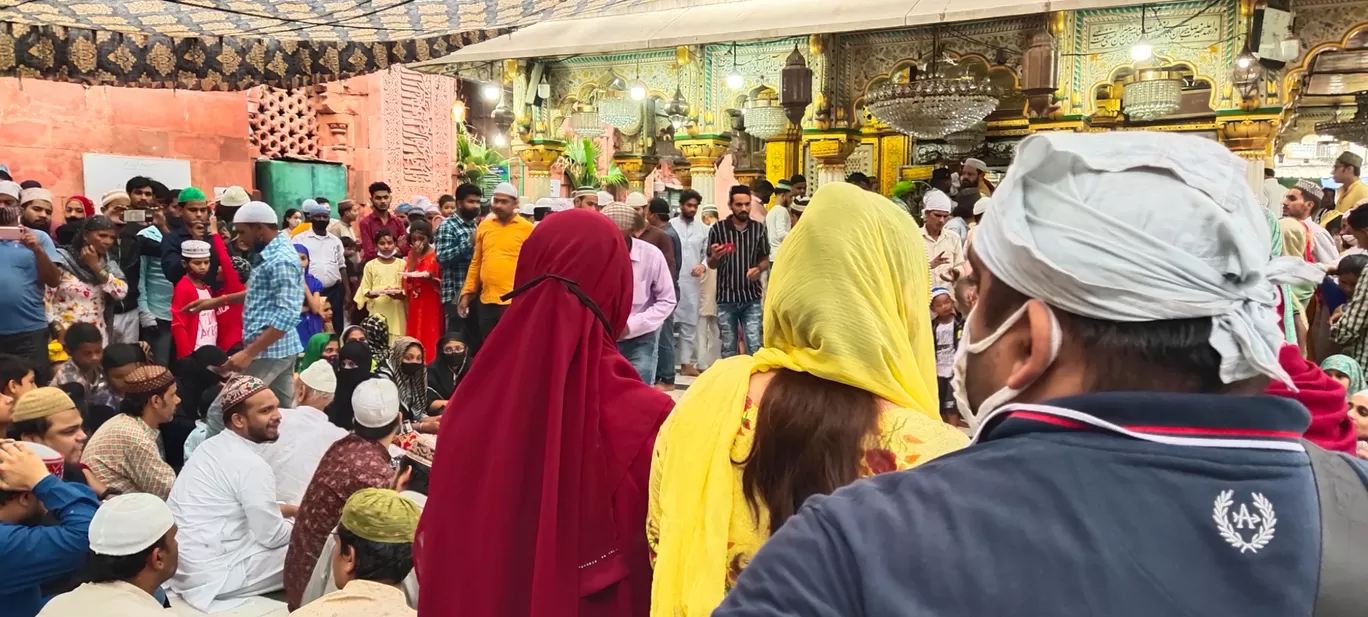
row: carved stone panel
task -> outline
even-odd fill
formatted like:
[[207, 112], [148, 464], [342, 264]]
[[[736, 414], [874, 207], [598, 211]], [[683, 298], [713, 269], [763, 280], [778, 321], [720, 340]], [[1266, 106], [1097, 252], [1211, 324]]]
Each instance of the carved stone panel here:
[[267, 158], [318, 158], [320, 153], [318, 117], [308, 89], [283, 90], [267, 86], [258, 86], [249, 92], [249, 145], [255, 149], [257, 156]]
[[452, 140], [450, 110], [455, 97], [455, 80], [447, 77], [420, 74], [400, 67], [394, 67], [384, 75], [381, 107], [384, 156], [382, 179], [392, 187], [396, 202], [409, 200], [415, 195], [424, 195], [432, 198], [450, 191]]

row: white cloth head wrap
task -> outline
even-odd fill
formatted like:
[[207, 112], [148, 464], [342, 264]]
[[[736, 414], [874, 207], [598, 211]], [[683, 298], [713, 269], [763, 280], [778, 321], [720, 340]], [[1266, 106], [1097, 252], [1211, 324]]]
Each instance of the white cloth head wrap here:
[[945, 212], [948, 213], [952, 211], [953, 203], [950, 197], [944, 192], [937, 189], [932, 189], [923, 196], [923, 211]]
[[1074, 314], [1108, 321], [1135, 322], [1211, 317], [1213, 326], [1209, 342], [1221, 357], [1220, 378], [1227, 384], [1263, 374], [1293, 386], [1276, 359], [1283, 339], [1275, 311], [1278, 300], [1275, 284], [1319, 281], [1324, 273], [1299, 258], [1269, 258], [1271, 247], [1265, 214], [1245, 178], [1246, 163], [1215, 141], [1193, 136], [1150, 132], [1033, 135], [1023, 140], [971, 243], [978, 256], [995, 277], [1024, 294]]

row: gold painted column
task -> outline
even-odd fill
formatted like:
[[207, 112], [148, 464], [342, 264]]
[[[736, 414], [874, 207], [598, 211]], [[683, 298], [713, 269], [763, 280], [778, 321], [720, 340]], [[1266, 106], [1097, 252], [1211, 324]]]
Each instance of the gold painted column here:
[[704, 203], [715, 203], [715, 187], [716, 163], [725, 155], [730, 144], [730, 137], [725, 135], [700, 135], [696, 137], [676, 138], [675, 145], [684, 155], [689, 163], [689, 175], [691, 179], [691, 188], [701, 195]]
[[524, 188], [524, 195], [533, 201], [550, 196], [550, 170], [552, 166], [564, 152], [566, 143], [562, 141], [556, 140], [533, 138], [525, 145], [516, 148], [516, 154], [523, 162], [527, 170]]
[[1277, 114], [1270, 115], [1265, 114], [1234, 119], [1220, 125], [1219, 135], [1222, 143], [1247, 162], [1246, 179], [1255, 195], [1261, 195], [1265, 166], [1272, 157], [1271, 146], [1279, 124]]
[[809, 177], [809, 186], [814, 190], [825, 183], [845, 181], [845, 161], [859, 143], [858, 131], [847, 129], [833, 129], [820, 132], [805, 134], [803, 140], [808, 146], [809, 151], [817, 162], [817, 176], [815, 184]]
[[616, 153], [613, 158], [614, 162], [627, 178], [629, 185], [629, 190], [633, 191], [644, 192], [644, 179], [656, 169], [659, 160], [655, 157], [629, 153]]
[[790, 123], [784, 133], [778, 137], [766, 141], [765, 156], [765, 173], [766, 179], [773, 183], [783, 179], [788, 179], [797, 174], [802, 173], [801, 144], [801, 130]]

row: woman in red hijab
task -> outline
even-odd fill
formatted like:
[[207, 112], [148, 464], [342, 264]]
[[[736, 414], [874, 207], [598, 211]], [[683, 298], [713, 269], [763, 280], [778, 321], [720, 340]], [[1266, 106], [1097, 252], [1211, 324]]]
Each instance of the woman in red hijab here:
[[651, 579], [645, 536], [648, 479], [655, 436], [673, 405], [671, 398], [642, 383], [632, 366], [617, 352], [615, 341], [625, 326], [632, 302], [633, 277], [626, 239], [613, 223], [594, 210], [559, 212], [543, 221], [524, 243], [518, 259], [512, 303], [447, 405], [439, 433], [441, 449], [434, 463], [428, 499], [415, 543], [415, 560], [420, 586], [419, 614], [425, 617], [625, 617], [648, 614]]

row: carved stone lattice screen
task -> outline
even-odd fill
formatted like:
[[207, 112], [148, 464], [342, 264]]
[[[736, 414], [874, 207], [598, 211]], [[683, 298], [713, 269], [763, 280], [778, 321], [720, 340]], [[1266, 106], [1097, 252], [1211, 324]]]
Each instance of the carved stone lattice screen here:
[[259, 86], [251, 90], [249, 97], [249, 142], [257, 151], [258, 156], [268, 158], [292, 157], [297, 158], [320, 158], [317, 113], [308, 89], [283, 90], [266, 86]]

